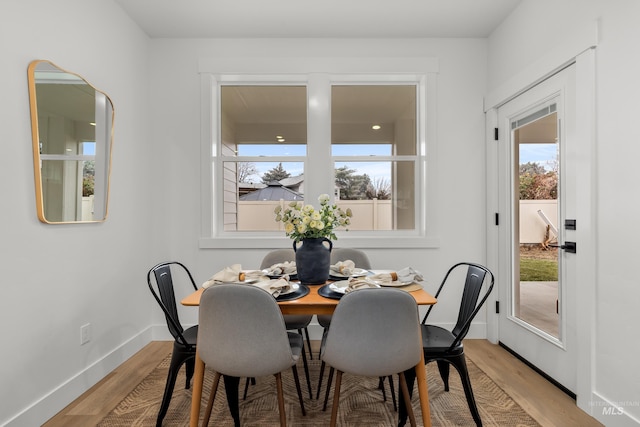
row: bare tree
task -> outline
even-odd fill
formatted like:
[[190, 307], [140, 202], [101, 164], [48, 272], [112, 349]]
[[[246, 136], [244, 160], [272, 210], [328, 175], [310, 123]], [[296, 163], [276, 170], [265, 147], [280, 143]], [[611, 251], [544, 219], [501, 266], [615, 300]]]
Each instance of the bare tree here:
[[376, 178], [367, 188], [366, 193], [367, 199], [372, 199], [376, 198], [380, 200], [389, 200], [391, 197], [391, 186], [388, 180], [381, 178]]
[[237, 162], [237, 178], [238, 182], [246, 183], [250, 182], [249, 178], [254, 175], [258, 176], [258, 170], [256, 166], [253, 162]]

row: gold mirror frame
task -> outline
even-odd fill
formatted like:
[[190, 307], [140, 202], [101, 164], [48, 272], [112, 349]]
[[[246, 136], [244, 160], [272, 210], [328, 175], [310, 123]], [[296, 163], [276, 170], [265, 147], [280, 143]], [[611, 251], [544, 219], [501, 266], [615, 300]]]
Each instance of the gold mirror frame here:
[[49, 224], [84, 223], [104, 222], [107, 217], [113, 136], [114, 110], [112, 101], [107, 94], [97, 89], [81, 76], [63, 69], [48, 60], [35, 60], [28, 65], [28, 74], [37, 215], [40, 221]]

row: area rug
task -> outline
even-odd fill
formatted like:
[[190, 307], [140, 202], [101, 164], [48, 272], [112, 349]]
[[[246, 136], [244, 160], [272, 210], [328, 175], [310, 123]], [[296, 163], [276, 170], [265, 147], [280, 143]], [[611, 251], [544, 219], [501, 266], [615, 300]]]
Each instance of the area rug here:
[[[390, 398], [387, 380], [387, 401], [383, 401], [383, 394], [378, 388], [378, 379], [343, 374], [338, 420], [338, 426], [381, 426], [388, 427], [397, 425], [397, 413]], [[170, 359], [169, 355], [151, 373], [97, 425], [105, 427], [155, 426], [157, 415], [161, 402]], [[483, 372], [472, 361], [467, 360], [476, 401], [484, 426], [515, 427], [540, 426]], [[453, 368], [450, 377], [450, 392], [445, 392], [435, 364], [428, 364], [427, 368], [432, 426], [474, 426], [457, 372]], [[283, 373], [287, 425], [307, 427], [329, 425], [331, 409], [332, 392], [326, 412], [321, 411], [328, 369], [326, 370], [320, 401], [315, 398], [320, 362], [312, 359], [309, 364], [314, 399], [310, 400], [306, 386], [303, 368], [298, 366], [307, 415], [302, 416], [291, 371]], [[241, 426], [279, 426], [279, 417], [274, 377], [258, 378], [255, 385], [250, 386], [246, 400], [240, 400]], [[169, 409], [163, 423], [165, 427], [189, 426], [191, 390], [184, 390], [185, 377], [183, 367], [178, 378]], [[221, 381], [209, 426], [234, 426], [229, 413], [223, 386]], [[204, 412], [212, 382], [213, 374], [207, 370], [205, 377], [201, 418]], [[412, 402], [418, 425], [423, 425], [416, 387]], [[395, 391], [399, 387], [395, 378]], [[244, 385], [242, 380], [241, 391]]]

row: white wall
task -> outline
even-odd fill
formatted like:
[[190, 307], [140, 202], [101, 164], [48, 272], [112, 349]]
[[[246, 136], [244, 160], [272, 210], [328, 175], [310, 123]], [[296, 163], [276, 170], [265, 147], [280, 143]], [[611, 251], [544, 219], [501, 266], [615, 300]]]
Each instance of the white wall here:
[[[145, 282], [146, 266], [163, 254], [165, 245], [151, 244], [150, 199], [146, 192], [152, 167], [149, 161], [148, 116], [146, 109], [148, 98], [147, 38], [111, 0], [3, 0], [0, 4], [0, 59], [1, 65], [0, 142], [2, 149], [0, 160], [0, 261], [2, 268], [0, 323], [3, 327], [0, 374], [0, 425], [25, 426], [40, 425], [151, 339], [148, 329], [151, 323], [152, 307]], [[34, 59], [47, 59], [66, 69], [79, 73], [95, 86], [109, 94], [115, 104], [115, 131], [111, 195], [108, 220], [103, 224], [47, 225], [39, 222], [36, 216], [26, 67]], [[91, 322], [93, 340], [80, 347], [80, 326]]]
[[[200, 230], [200, 175], [198, 166], [200, 161], [200, 80], [198, 72], [198, 60], [222, 57], [254, 57], [257, 64], [261, 58], [324, 57], [328, 58], [361, 56], [366, 57], [436, 57], [439, 61], [439, 73], [437, 77], [437, 141], [430, 155], [437, 155], [438, 162], [433, 165], [437, 192], [428, 198], [436, 207], [437, 234], [441, 243], [439, 248], [394, 250], [366, 249], [371, 261], [377, 268], [400, 268], [411, 265], [424, 272], [433, 293], [449, 266], [460, 260], [485, 262], [485, 250], [484, 116], [482, 102], [486, 87], [486, 40], [468, 39], [345, 40], [333, 39], [227, 39], [213, 40], [157, 39], [151, 41], [151, 102], [154, 125], [151, 131], [154, 146], [161, 147], [158, 163], [167, 166], [164, 188], [171, 203], [168, 213], [172, 255], [183, 260], [194, 269], [195, 276], [202, 281], [226, 265], [240, 261], [246, 268], [259, 265], [266, 250], [197, 249]], [[435, 321], [455, 323], [456, 305], [451, 301], [442, 301], [433, 313]], [[478, 317], [479, 325], [472, 333], [484, 337], [484, 312]], [[197, 318], [194, 310], [190, 315], [193, 322]], [[337, 240], [336, 247], [344, 245], [343, 240]]]
[[[372, 263], [379, 268], [396, 268], [411, 265], [423, 271], [433, 292], [448, 266], [460, 260], [485, 262], [487, 216], [485, 212], [485, 154], [483, 96], [492, 88], [526, 65], [529, 56], [490, 51], [491, 65], [487, 74], [487, 39], [398, 39], [388, 40], [292, 39], [150, 40], [109, 0], [6, 0], [0, 3], [0, 57], [3, 65], [0, 139], [4, 151], [0, 159], [0, 186], [3, 202], [0, 217], [3, 269], [2, 325], [17, 325], [5, 332], [3, 342], [10, 346], [0, 366], [0, 425], [10, 420], [16, 426], [40, 424], [153, 337], [150, 328], [164, 322], [148, 294], [144, 277], [151, 264], [172, 258], [187, 263], [199, 283], [224, 266], [240, 261], [248, 267], [258, 265], [265, 250], [199, 249], [200, 217], [200, 79], [197, 73], [199, 59], [240, 56], [255, 57], [353, 57], [355, 52], [362, 57], [438, 57], [436, 143], [429, 155], [438, 157], [433, 167], [435, 192], [428, 199], [436, 208], [435, 223], [440, 246], [432, 249], [368, 250]], [[26, 69], [32, 59], [48, 59], [83, 76], [112, 97], [117, 115], [109, 218], [104, 224], [51, 226], [39, 223], [35, 214]], [[614, 237], [623, 223], [613, 218], [616, 192], [611, 190], [599, 212], [608, 223], [600, 229], [600, 241], [609, 248], [600, 261], [599, 279], [603, 291], [598, 316], [604, 325], [598, 327], [598, 373], [603, 392], [618, 399], [614, 385], [625, 372], [604, 349], [619, 321], [633, 320], [615, 308], [638, 300], [638, 287], [630, 288], [631, 274], [620, 261], [631, 254], [615, 252]], [[634, 137], [626, 115], [622, 128], [615, 128], [613, 115], [621, 101], [635, 114], [639, 108], [624, 101], [626, 90], [615, 84], [614, 71], [639, 75], [636, 64], [628, 70], [616, 69], [618, 60], [626, 60], [634, 45], [623, 39], [616, 42], [620, 49], [603, 50], [613, 61], [599, 67], [610, 87], [600, 95], [607, 107], [599, 110], [607, 145], [620, 149], [598, 153], [601, 171], [612, 175], [603, 183], [621, 188], [615, 177], [622, 169], [616, 167], [618, 151], [624, 149], [622, 162], [630, 162], [637, 147], [625, 143]], [[433, 314], [434, 322], [454, 323], [458, 304], [443, 299]], [[499, 48], [507, 37], [523, 38], [518, 29], [522, 24], [519, 17], [490, 42]], [[86, 346], [79, 346], [79, 327], [89, 321], [93, 326], [93, 340]], [[612, 14], [605, 29], [618, 36], [622, 30], [607, 28], [623, 22], [625, 15]], [[471, 335], [484, 336], [485, 313], [481, 313]], [[197, 309], [182, 309], [185, 323], [196, 323]], [[523, 8], [537, 10], [534, 2], [525, 0]], [[560, 11], [582, 10], [574, 0], [571, 7]], [[622, 215], [638, 215], [637, 205]], [[531, 43], [541, 55], [545, 47]], [[623, 230], [630, 237], [638, 231]], [[636, 350], [638, 344], [625, 342]]]
[[[640, 153], [640, 129], [637, 124], [640, 113], [640, 82], [640, 60], [637, 44], [640, 39], [640, 3], [632, 0], [567, 0], [560, 2], [553, 0], [523, 0], [522, 4], [489, 39], [489, 85], [491, 91], [535, 67], [559, 45], [566, 44], [585, 28], [599, 29], [596, 53], [596, 106], [594, 128], [596, 132], [595, 171], [597, 179], [594, 210], [595, 226], [591, 232], [597, 242], [596, 251], [595, 309], [593, 325], [586, 326], [593, 342], [592, 395], [583, 397], [581, 407], [609, 426], [623, 426], [640, 425], [640, 370], [637, 363], [640, 352], [640, 342], [635, 331], [640, 323], [640, 312], [637, 307], [640, 296], [637, 262], [640, 228], [632, 224], [640, 215], [640, 203], [634, 195], [638, 193], [635, 169]], [[621, 406], [623, 414], [603, 415], [603, 406]]]

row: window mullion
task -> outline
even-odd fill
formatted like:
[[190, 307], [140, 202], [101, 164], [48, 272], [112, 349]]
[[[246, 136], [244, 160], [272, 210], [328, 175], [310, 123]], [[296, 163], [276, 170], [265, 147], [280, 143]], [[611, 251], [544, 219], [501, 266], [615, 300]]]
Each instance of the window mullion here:
[[307, 91], [308, 100], [307, 123], [307, 160], [305, 164], [305, 201], [312, 204], [322, 194], [333, 195], [334, 180], [333, 165], [331, 155], [331, 88], [329, 76], [325, 74], [310, 74]]

